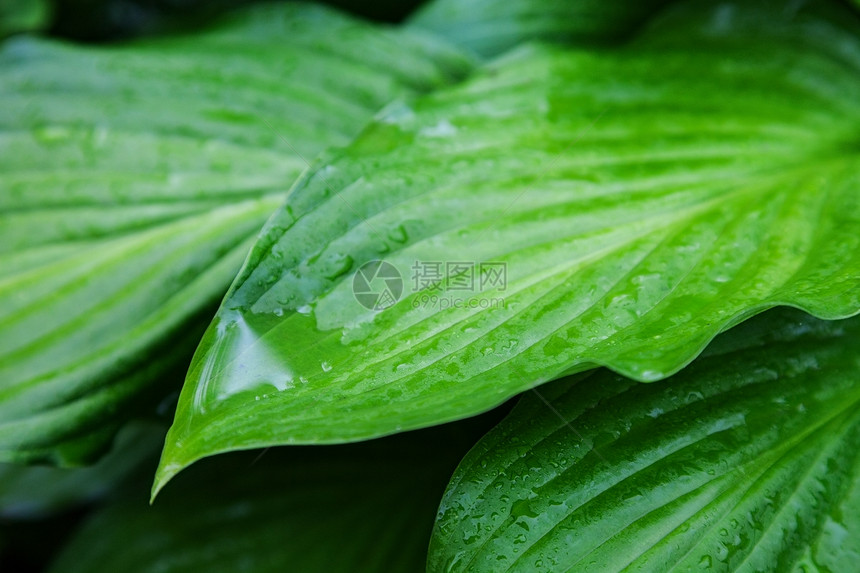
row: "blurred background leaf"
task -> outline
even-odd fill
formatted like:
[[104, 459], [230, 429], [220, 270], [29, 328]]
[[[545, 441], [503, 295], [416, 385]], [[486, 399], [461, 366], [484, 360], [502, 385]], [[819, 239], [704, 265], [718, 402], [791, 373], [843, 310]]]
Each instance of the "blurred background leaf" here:
[[[232, 9], [267, 2], [258, 0], [53, 0], [55, 14], [51, 21], [50, 34], [80, 41], [118, 41], [137, 36], [169, 33], [197, 27]], [[399, 22], [419, 4], [421, 0], [382, 0], [375, 2], [361, 2], [357, 0], [327, 0], [322, 3], [341, 9], [363, 18], [392, 23]]]
[[0, 520], [36, 520], [79, 508], [100, 500], [114, 493], [118, 487], [132, 479], [141, 479], [157, 462], [167, 428], [165, 421], [150, 421], [139, 419], [130, 423], [119, 432], [111, 451], [95, 464], [81, 468], [61, 468], [49, 466], [24, 466], [16, 464], [0, 464]]
[[48, 26], [52, 19], [52, 7], [51, 0], [0, 0], [0, 40], [6, 36], [14, 33], [38, 31]]
[[168, 424], [166, 419], [152, 418], [133, 422], [121, 430], [111, 451], [95, 465], [83, 468], [63, 468], [9, 464], [0, 464], [0, 571], [7, 573], [24, 573], [42, 571], [71, 533], [97, 504], [121, 495], [125, 492], [148, 487], [150, 475], [156, 465]]
[[669, 4], [671, 0], [578, 0], [551, 0], [538, 2], [531, 0], [434, 0], [426, 4], [410, 18], [410, 25], [430, 30], [486, 57], [495, 56], [521, 43], [530, 41], [598, 44], [617, 41], [627, 36], [639, 25], [663, 6]]
[[238, 453], [200, 462], [169, 486], [152, 507], [147, 505], [148, 491], [144, 485], [94, 513], [74, 535], [51, 569], [54, 573], [196, 573], [275, 572], [328, 573], [415, 573], [424, 569], [428, 541], [439, 498], [455, 466], [480, 435], [500, 419], [502, 410], [469, 421], [359, 444], [321, 448], [284, 448]]

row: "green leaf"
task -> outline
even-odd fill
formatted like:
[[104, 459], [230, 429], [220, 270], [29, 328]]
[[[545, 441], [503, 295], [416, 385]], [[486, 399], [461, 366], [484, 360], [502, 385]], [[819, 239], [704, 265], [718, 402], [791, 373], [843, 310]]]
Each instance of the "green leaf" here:
[[793, 310], [766, 313], [726, 333], [695, 363], [668, 380], [644, 386], [603, 369], [580, 381], [559, 381], [540, 389], [540, 395], [526, 394], [511, 414], [467, 455], [454, 475], [439, 510], [428, 562], [428, 572], [574, 571], [854, 571], [860, 552], [860, 343], [860, 318], [827, 323]]
[[423, 568], [435, 510], [448, 477], [475, 437], [460, 426], [401, 436], [382, 441], [330, 448], [285, 448], [221, 457], [196, 466], [165, 490], [153, 507], [147, 507], [145, 491], [96, 513], [73, 537], [50, 571], [66, 573], [102, 571], [194, 573], [247, 572], [354, 573], [415, 573]]
[[[328, 443], [364, 439], [468, 416], [487, 409], [528, 388], [567, 373], [604, 365], [643, 381], [669, 376], [691, 360], [717, 333], [766, 308], [789, 303], [828, 318], [849, 316], [860, 308], [860, 34], [839, 27], [858, 23], [847, 17], [830, 21], [803, 11], [758, 11], [746, 5], [677, 13], [625, 48], [591, 53], [531, 46], [494, 64], [468, 82], [418, 100], [412, 108], [397, 105], [315, 173], [305, 174], [267, 225], [203, 339], [190, 368], [156, 480], [156, 489], [188, 463], [217, 452], [287, 443]], [[366, 309], [352, 293], [365, 279], [356, 270], [382, 256], [399, 271], [404, 283], [400, 300], [381, 311]], [[507, 283], [459, 291], [457, 270], [444, 262], [506, 263]], [[435, 261], [451, 272], [436, 292], [414, 290], [414, 265]], [[385, 284], [396, 279], [378, 279], [372, 293], [383, 295]], [[442, 301], [460, 297], [466, 304], [442, 309]]]
[[496, 56], [524, 42], [532, 40], [596, 44], [617, 40], [628, 34], [662, 6], [668, 4], [668, 0], [625, 1], [579, 0], [552, 0], [541, 2], [529, 0], [433, 0], [422, 7], [410, 20], [411, 25], [428, 30], [445, 37], [483, 56]]
[[79, 463], [103, 448], [129, 407], [163, 393], [167, 370], [187, 359], [262, 225], [306, 165], [303, 157], [312, 157], [325, 146], [345, 143], [389, 100], [435, 86], [462, 72], [469, 63], [454, 50], [420, 34], [370, 26], [320, 7], [293, 4], [261, 7], [237, 14], [204, 34], [149, 41], [113, 48], [84, 48], [21, 37], [5, 43], [0, 56], [0, 301], [0, 460]]

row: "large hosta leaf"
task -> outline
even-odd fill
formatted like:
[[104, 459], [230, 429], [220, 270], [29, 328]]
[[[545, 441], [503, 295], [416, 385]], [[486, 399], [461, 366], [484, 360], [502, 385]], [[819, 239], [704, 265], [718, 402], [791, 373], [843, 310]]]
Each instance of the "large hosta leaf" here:
[[[828, 318], [848, 316], [860, 310], [860, 38], [855, 21], [840, 10], [834, 20], [802, 11], [753, 9], [736, 4], [709, 8], [680, 11], [622, 50], [592, 53], [531, 46], [498, 62], [463, 85], [422, 98], [411, 108], [396, 106], [314, 174], [304, 176], [292, 190], [285, 207], [270, 220], [194, 357], [162, 459], [159, 483], [195, 459], [222, 451], [281, 443], [322, 443], [361, 439], [454, 419], [484, 410], [525, 389], [570, 372], [603, 364], [641, 380], [656, 380], [679, 370], [721, 330], [767, 307], [791, 303]], [[447, 263], [506, 263], [507, 282], [461, 290], [469, 271]], [[434, 291], [416, 291], [412, 278], [425, 279], [433, 261], [448, 275]], [[381, 267], [365, 263], [381, 258], [398, 270], [404, 285], [388, 275], [364, 285]], [[381, 296], [374, 309], [365, 291]]]
[[860, 546], [860, 319], [826, 323], [782, 308], [756, 318], [723, 335], [704, 355], [675, 377], [646, 386], [603, 370], [577, 382], [559, 381], [540, 389], [541, 397], [527, 393], [511, 415], [481, 441], [460, 464], [441, 503], [429, 557], [429, 572], [576, 571], [856, 571]]
[[210, 309], [223, 296], [257, 232], [311, 156], [327, 145], [345, 143], [389, 99], [438, 85], [468, 65], [460, 55], [424, 36], [375, 27], [314, 6], [280, 5], [245, 11], [204, 34], [102, 49], [82, 48], [25, 38], [9, 40], [0, 51], [0, 315], [0, 460], [80, 461], [108, 440], [126, 405], [164, 378], [165, 369], [189, 354], [203, 329], [188, 326], [211, 317]]
[[553, 0], [541, 2], [530, 0], [433, 0], [420, 9], [410, 20], [411, 25], [432, 31], [485, 56], [497, 55], [525, 41], [532, 40], [601, 43], [622, 37], [670, 0], [623, 1], [587, 0]]
[[363, 444], [315, 449], [276, 449], [262, 453], [236, 454], [206, 461], [182, 476], [166, 490], [153, 507], [147, 507], [145, 490], [99, 512], [79, 531], [51, 569], [59, 573], [122, 571], [128, 573], [160, 572], [345, 573], [415, 573], [423, 569], [436, 506], [453, 469], [475, 437], [473, 431], [450, 427]]

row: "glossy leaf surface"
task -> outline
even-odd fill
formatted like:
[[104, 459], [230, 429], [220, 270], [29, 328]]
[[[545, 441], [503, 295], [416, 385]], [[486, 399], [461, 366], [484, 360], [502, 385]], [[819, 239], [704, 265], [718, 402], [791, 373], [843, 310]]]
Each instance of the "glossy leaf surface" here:
[[111, 48], [85, 48], [26, 38], [12, 38], [0, 51], [0, 351], [0, 460], [80, 463], [104, 446], [127, 407], [164, 383], [166, 370], [188, 357], [264, 221], [279, 204], [308, 159], [326, 146], [345, 143], [389, 100], [435, 86], [460, 73], [468, 63], [452, 49], [419, 34], [375, 27], [311, 5], [278, 5], [243, 11], [203, 34], [149, 41]]
[[[860, 310], [860, 37], [841, 28], [857, 21], [798, 12], [731, 7], [732, 26], [722, 26], [709, 2], [705, 8], [676, 12], [626, 48], [592, 54], [553, 48], [529, 47], [491, 66], [466, 83], [421, 99], [411, 108], [396, 106], [317, 172], [298, 181], [285, 206], [268, 223], [195, 355], [166, 445], [156, 487], [192, 461], [222, 451], [287, 443], [325, 443], [357, 440], [447, 421], [483, 411], [530, 387], [568, 373], [602, 364], [640, 380], [659, 380], [684, 366], [720, 331], [768, 307], [788, 303], [834, 319]], [[457, 262], [506, 264], [507, 281], [477, 293], [453, 289], [463, 272], [451, 270], [434, 291], [414, 289], [415, 264]], [[364, 265], [383, 257], [402, 277], [400, 299], [382, 310], [363, 307], [358, 269], [373, 274], [381, 267]], [[446, 307], [428, 295], [477, 303]], [[390, 278], [375, 279], [380, 297]]]
[[581, 0], [552, 0], [541, 2], [526, 0], [431, 0], [410, 19], [411, 25], [432, 31], [480, 54], [489, 57], [500, 54], [524, 42], [533, 40], [596, 44], [620, 39], [661, 9], [669, 0], [623, 1]]
[[854, 571], [860, 546], [860, 318], [825, 323], [793, 310], [779, 309], [755, 318], [721, 336], [697, 361], [672, 378], [646, 386], [601, 369], [577, 382], [557, 381], [525, 396], [509, 416], [468, 454], [455, 473], [441, 504], [429, 556], [428, 572], [695, 571]]
[[325, 448], [283, 448], [225, 456], [200, 463], [169, 486], [152, 507], [146, 506], [146, 489], [95, 514], [74, 537], [50, 571], [69, 573], [119, 570], [128, 573], [268, 572], [327, 573], [413, 573], [423, 570], [435, 509], [453, 468], [477, 436], [460, 428], [442, 428], [363, 444]]

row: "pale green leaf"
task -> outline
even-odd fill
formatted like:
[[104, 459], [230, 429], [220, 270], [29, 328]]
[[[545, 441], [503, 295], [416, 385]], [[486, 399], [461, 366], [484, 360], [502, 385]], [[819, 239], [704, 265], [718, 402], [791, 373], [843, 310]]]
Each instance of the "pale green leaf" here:
[[484, 56], [495, 56], [526, 41], [533, 40], [595, 44], [621, 39], [670, 1], [666, 0], [614, 0], [553, 0], [538, 2], [531, 0], [431, 0], [410, 18], [410, 25], [432, 31]]
[[[602, 364], [640, 380], [657, 380], [681, 369], [720, 331], [768, 307], [794, 304], [827, 318], [847, 317], [860, 309], [860, 42], [856, 21], [844, 17], [830, 21], [804, 11], [762, 11], [730, 3], [714, 9], [681, 11], [622, 49], [592, 53], [530, 46], [498, 62], [463, 84], [422, 98], [412, 107], [394, 106], [344, 151], [329, 155], [328, 163], [300, 180], [281, 209], [267, 225], [194, 357], [166, 445], [155, 488], [195, 459], [223, 451], [288, 443], [328, 443], [364, 439], [459, 418], [483, 411], [528, 388], [568, 373]], [[403, 277], [403, 292], [396, 304], [369, 311], [353, 295], [357, 268], [382, 257]], [[480, 292], [457, 290], [459, 271], [445, 262], [505, 262], [508, 281]], [[413, 266], [430, 261], [450, 272], [437, 293], [415, 290]], [[382, 296], [387, 280], [379, 279], [371, 291]], [[442, 301], [467, 301], [458, 308]]]
[[162, 392], [167, 368], [187, 359], [213, 309], [233, 278], [257, 232], [310, 158], [326, 146], [346, 143], [387, 101], [438, 85], [463, 72], [468, 62], [454, 50], [418, 33], [375, 27], [313, 5], [284, 4], [259, 7], [236, 14], [203, 34], [162, 39], [109, 48], [87, 48], [18, 37], [4, 44], [0, 53], [0, 389], [0, 460], [80, 462], [104, 446], [129, 406]]
[[441, 503], [429, 555], [428, 572], [503, 572], [730, 571], [831, 572], [855, 570], [860, 553], [860, 342], [860, 318], [825, 323], [795, 311], [779, 310], [764, 314], [722, 335], [696, 362], [666, 381], [644, 385], [603, 370], [577, 381], [562, 380], [525, 395], [507, 419], [480, 441], [459, 466]]

